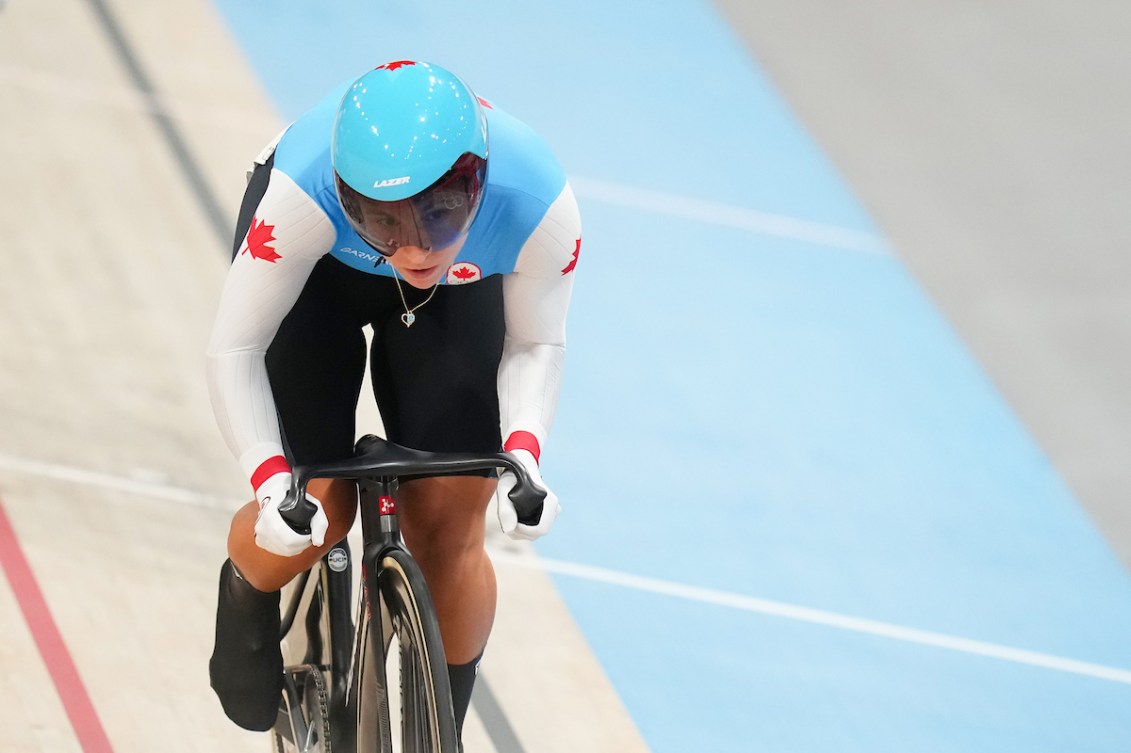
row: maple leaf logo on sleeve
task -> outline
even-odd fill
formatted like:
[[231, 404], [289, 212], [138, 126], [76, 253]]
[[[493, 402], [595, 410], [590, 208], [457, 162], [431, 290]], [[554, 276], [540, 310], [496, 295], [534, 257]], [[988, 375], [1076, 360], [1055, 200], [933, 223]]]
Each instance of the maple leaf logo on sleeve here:
[[272, 235], [276, 225], [268, 225], [263, 221], [254, 216], [247, 236], [246, 245], [241, 253], [250, 253], [252, 257], [273, 263], [281, 257], [269, 243], [278, 240]]
[[581, 244], [581, 238], [577, 239], [575, 249], [572, 255], [572, 258], [565, 268], [560, 272], [563, 276], [572, 272], [575, 268], [578, 262]]

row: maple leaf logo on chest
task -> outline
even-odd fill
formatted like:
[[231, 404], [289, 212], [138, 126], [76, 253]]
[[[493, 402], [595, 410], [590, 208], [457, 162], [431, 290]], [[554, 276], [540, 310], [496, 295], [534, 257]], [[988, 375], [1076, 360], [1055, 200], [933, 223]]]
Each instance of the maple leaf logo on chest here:
[[246, 246], [242, 253], [250, 253], [252, 257], [273, 263], [281, 257], [269, 243], [278, 240], [272, 235], [276, 225], [268, 225], [263, 221], [254, 216], [247, 235]]
[[452, 285], [464, 284], [477, 281], [482, 279], [482, 272], [481, 268], [474, 264], [469, 262], [458, 262], [448, 268], [446, 279], [447, 284]]

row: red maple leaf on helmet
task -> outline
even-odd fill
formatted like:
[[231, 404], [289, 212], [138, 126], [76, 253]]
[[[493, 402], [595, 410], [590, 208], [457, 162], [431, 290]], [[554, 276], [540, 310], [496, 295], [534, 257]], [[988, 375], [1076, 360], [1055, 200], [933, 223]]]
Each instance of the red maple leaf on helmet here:
[[277, 240], [273, 235], [275, 225], [268, 225], [263, 221], [253, 216], [252, 223], [247, 235], [247, 245], [243, 252], [250, 252], [253, 258], [263, 259], [272, 263], [282, 257], [267, 243]]
[[395, 61], [383, 64], [377, 67], [376, 70], [388, 70], [393, 71], [405, 66], [412, 66], [416, 64], [415, 61], [405, 60], [398, 61]]
[[473, 278], [476, 274], [474, 269], [466, 266], [463, 266], [452, 269], [452, 275], [458, 279], [465, 280]]
[[581, 244], [581, 239], [579, 238], [576, 242], [576, 246], [572, 256], [572, 259], [562, 271], [561, 273], [563, 276], [573, 271], [577, 265]]

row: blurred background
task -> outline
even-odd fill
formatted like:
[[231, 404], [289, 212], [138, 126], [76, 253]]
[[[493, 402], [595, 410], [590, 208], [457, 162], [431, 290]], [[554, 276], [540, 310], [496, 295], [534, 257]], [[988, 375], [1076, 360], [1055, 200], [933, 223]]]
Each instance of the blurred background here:
[[1113, 2], [858, 2], [838, 7], [810, 0], [519, 3], [310, 2], [13, 0], [0, 4], [0, 149], [4, 272], [0, 276], [0, 546], [0, 674], [12, 692], [0, 715], [10, 751], [266, 750], [266, 738], [234, 729], [206, 686], [216, 584], [230, 512], [249, 494], [213, 423], [203, 380], [203, 353], [228, 258], [247, 165], [270, 139], [333, 86], [389, 59], [428, 58], [458, 72], [481, 96], [531, 124], [558, 154], [580, 200], [584, 226], [563, 395], [543, 468], [565, 509], [552, 534], [531, 548], [491, 536], [502, 600], [466, 743], [469, 751], [1124, 751], [1131, 747], [1131, 516], [1125, 499], [1131, 476], [1131, 145], [1131, 5]]

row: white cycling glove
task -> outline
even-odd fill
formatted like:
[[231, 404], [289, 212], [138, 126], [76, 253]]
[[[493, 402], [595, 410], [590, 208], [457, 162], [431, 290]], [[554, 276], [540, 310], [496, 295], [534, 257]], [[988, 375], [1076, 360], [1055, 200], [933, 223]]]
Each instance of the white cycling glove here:
[[532, 526], [519, 523], [517, 512], [508, 495], [518, 481], [512, 472], [504, 471], [500, 476], [495, 495], [500, 525], [504, 533], [516, 540], [527, 540], [532, 541], [546, 534], [553, 524], [561, 509], [557, 496], [544, 483], [534, 456], [528, 450], [516, 449], [509, 453], [519, 460], [536, 486], [546, 492], [540, 519], [536, 525]]
[[260, 510], [255, 526], [255, 539], [258, 546], [277, 555], [288, 557], [298, 555], [311, 546], [321, 546], [324, 542], [328, 521], [320, 501], [308, 493], [305, 498], [318, 509], [309, 524], [310, 534], [306, 535], [295, 532], [281, 516], [279, 510], [291, 489], [292, 473], [282, 472], [271, 476], [255, 491]]

